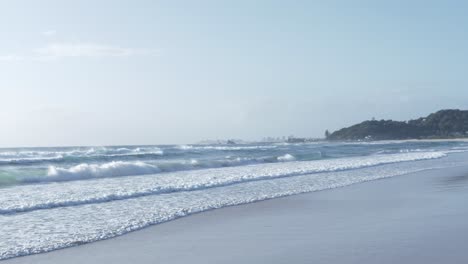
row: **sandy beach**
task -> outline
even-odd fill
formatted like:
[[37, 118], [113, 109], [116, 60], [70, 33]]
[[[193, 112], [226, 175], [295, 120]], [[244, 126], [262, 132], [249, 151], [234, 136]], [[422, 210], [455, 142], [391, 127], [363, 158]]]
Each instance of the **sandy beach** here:
[[197, 214], [166, 223], [154, 226], [116, 238], [51, 252], [6, 260], [4, 263], [396, 263], [465, 263], [468, 259], [466, 248], [468, 229], [468, 209], [465, 204], [468, 199], [468, 167], [458, 167], [450, 169], [432, 170], [330, 190], [298, 195], [239, 206], [229, 207]]

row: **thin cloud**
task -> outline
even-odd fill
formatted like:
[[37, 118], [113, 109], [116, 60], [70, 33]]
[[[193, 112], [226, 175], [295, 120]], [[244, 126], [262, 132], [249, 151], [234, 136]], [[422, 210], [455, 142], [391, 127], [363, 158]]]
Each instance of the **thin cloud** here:
[[129, 48], [124, 48], [115, 46], [105, 45], [90, 43], [53, 43], [43, 47], [35, 50], [35, 53], [42, 57], [54, 57], [58, 58], [69, 57], [127, 57], [132, 55], [136, 55], [146, 53], [142, 50], [133, 49]]
[[12, 54], [8, 54], [10, 55], [0, 55], [0, 61], [10, 62], [13, 61], [20, 61], [24, 60], [24, 57], [18, 55]]
[[159, 54], [158, 50], [150, 49], [143, 49], [127, 48], [116, 46], [91, 43], [51, 43], [43, 47], [34, 49], [28, 54], [16, 54], [0, 55], [0, 61], [20, 61], [28, 59], [33, 60], [44, 60], [70, 58], [93, 58], [116, 57], [124, 57], [148, 55], [153, 56]]
[[57, 33], [57, 31], [55, 30], [47, 30], [40, 33], [42, 34], [42, 35], [47, 37], [51, 37], [56, 35]]

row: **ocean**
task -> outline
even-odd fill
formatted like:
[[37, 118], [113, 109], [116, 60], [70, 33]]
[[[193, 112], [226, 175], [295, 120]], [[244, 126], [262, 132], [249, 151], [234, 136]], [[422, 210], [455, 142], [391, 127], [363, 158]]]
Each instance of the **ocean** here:
[[299, 143], [261, 143], [241, 144], [130, 146], [31, 148], [18, 148], [0, 149], [0, 260], [20, 256], [44, 252], [110, 238], [156, 224], [203, 211], [291, 195], [342, 187], [362, 182], [392, 177], [429, 169], [452, 167], [468, 164], [465, 153], [468, 149], [468, 141], [446, 141], [329, 142]]

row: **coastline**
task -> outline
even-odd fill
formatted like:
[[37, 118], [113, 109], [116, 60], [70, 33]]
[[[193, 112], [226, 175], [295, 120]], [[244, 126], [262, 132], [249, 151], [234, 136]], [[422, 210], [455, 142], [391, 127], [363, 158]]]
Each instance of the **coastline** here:
[[432, 170], [357, 184], [341, 188], [303, 194], [204, 212], [150, 227], [115, 238], [47, 253], [4, 260], [2, 263], [171, 263], [361, 263], [459, 263], [465, 262], [468, 258], [465, 248], [466, 242], [468, 209], [464, 204], [468, 197], [468, 166]]

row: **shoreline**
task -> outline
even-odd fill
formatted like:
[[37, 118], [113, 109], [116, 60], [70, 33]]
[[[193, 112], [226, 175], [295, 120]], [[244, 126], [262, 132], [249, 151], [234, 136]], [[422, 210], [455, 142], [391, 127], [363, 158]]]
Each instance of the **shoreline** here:
[[467, 240], [463, 236], [468, 230], [468, 223], [463, 222], [468, 216], [468, 210], [462, 205], [468, 196], [468, 166], [430, 170], [333, 189], [296, 195], [236, 206], [207, 211], [149, 227], [114, 238], [46, 253], [7, 259], [2, 263], [133, 263], [187, 263], [259, 263], [263, 262], [274, 263], [393, 263], [396, 259], [404, 263], [438, 263], [445, 262], [458, 263], [468, 260], [468, 254], [463, 249]]

